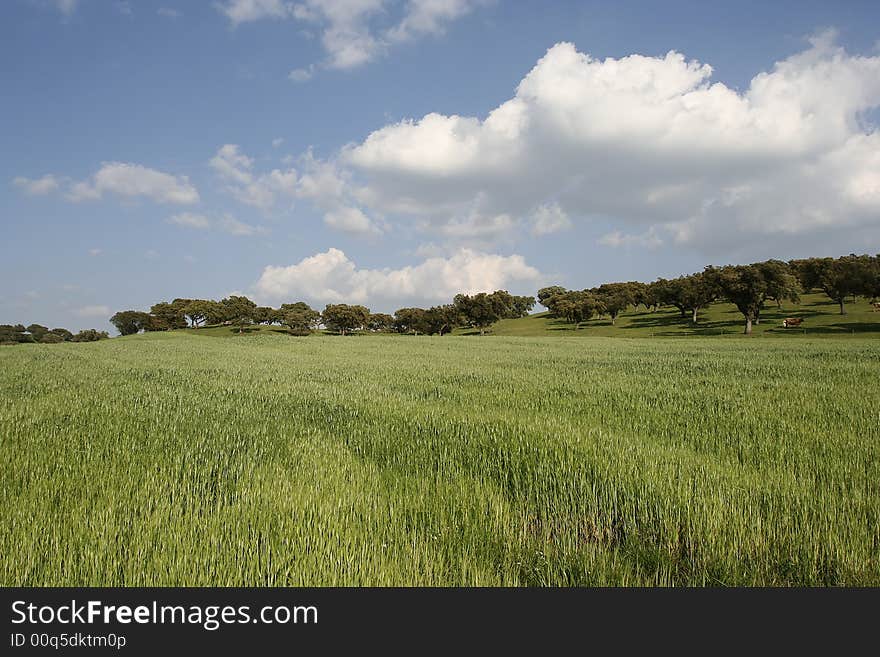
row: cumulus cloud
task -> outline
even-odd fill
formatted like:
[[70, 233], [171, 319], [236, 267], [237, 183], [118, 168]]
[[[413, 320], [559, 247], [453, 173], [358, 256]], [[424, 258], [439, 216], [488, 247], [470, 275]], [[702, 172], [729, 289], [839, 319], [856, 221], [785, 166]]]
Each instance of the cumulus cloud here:
[[532, 226], [531, 231], [534, 236], [540, 236], [554, 233], [566, 230], [572, 227], [572, 222], [568, 216], [558, 203], [553, 202], [542, 205], [536, 209], [531, 218], [532, 222]]
[[228, 214], [218, 219], [214, 219], [202, 214], [185, 212], [173, 215], [166, 220], [170, 224], [198, 230], [207, 230], [212, 229], [227, 233], [234, 236], [252, 236], [268, 232], [264, 227], [256, 226], [243, 222]]
[[266, 229], [260, 226], [256, 226], [240, 221], [229, 215], [224, 215], [216, 224], [220, 230], [234, 236], [250, 236], [267, 233]]
[[291, 71], [288, 75], [288, 79], [294, 82], [305, 82], [311, 79], [314, 74], [314, 66], [310, 66], [306, 68], [298, 68]]
[[420, 223], [418, 227], [424, 231], [436, 233], [451, 241], [469, 244], [493, 244], [510, 235], [515, 228], [516, 222], [509, 214], [487, 215], [482, 214], [474, 208], [468, 215], [452, 217], [449, 221], [437, 226], [427, 223]]
[[398, 41], [409, 40], [424, 34], [438, 35], [445, 31], [446, 25], [472, 12], [477, 5], [487, 3], [476, 0], [409, 0], [406, 13], [400, 23], [388, 31], [388, 36], [391, 40]]
[[[344, 70], [359, 67], [387, 52], [391, 45], [421, 36], [442, 34], [448, 24], [470, 13], [477, 5], [486, 4], [486, 0], [342, 0], [303, 0], [296, 2], [281, 0], [226, 0], [216, 5], [233, 25], [267, 19], [278, 20], [290, 19], [317, 27], [321, 33], [320, 39], [327, 58], [321, 65], [327, 68]], [[314, 72], [314, 66], [295, 69], [289, 76], [291, 80], [302, 82], [309, 79]]]
[[181, 213], [170, 216], [166, 221], [171, 224], [190, 228], [201, 229], [207, 229], [212, 225], [210, 220], [206, 215], [186, 212], [188, 213]]
[[108, 306], [104, 305], [88, 305], [75, 309], [74, 312], [78, 317], [86, 318], [97, 317], [102, 317], [107, 318], [112, 314]]
[[366, 234], [373, 233], [377, 234], [381, 232], [359, 208], [341, 205], [326, 212], [324, 216], [324, 221], [329, 227], [346, 232], [357, 234]]
[[53, 174], [48, 174], [35, 180], [20, 176], [13, 179], [13, 184], [23, 190], [25, 194], [32, 196], [42, 196], [47, 195], [55, 191], [59, 188], [60, 182]]
[[357, 189], [350, 184], [348, 172], [342, 171], [335, 162], [319, 160], [309, 150], [298, 158], [284, 161], [295, 163], [300, 168], [276, 169], [263, 173], [254, 172], [254, 160], [241, 152], [237, 145], [225, 144], [210, 161], [210, 165], [227, 184], [226, 189], [240, 202], [260, 208], [265, 211], [272, 210], [280, 199], [285, 198], [291, 202], [295, 199], [309, 200], [323, 215], [324, 222], [328, 227], [345, 232], [365, 236], [382, 234], [387, 226], [381, 219], [371, 218], [358, 206]]
[[292, 12], [294, 3], [281, 0], [228, 0], [214, 4], [219, 11], [225, 15], [234, 26], [241, 23], [265, 19], [278, 19], [288, 17]]
[[294, 169], [276, 169], [260, 174], [253, 173], [254, 160], [240, 152], [238, 145], [225, 143], [208, 163], [227, 184], [227, 190], [240, 202], [268, 211], [274, 207], [279, 199], [286, 197], [291, 201], [296, 195], [297, 174]]
[[239, 145], [231, 144], [225, 144], [219, 148], [216, 154], [209, 162], [210, 166], [219, 174], [223, 177], [234, 182], [244, 185], [249, 183], [254, 179], [249, 170], [253, 168], [253, 159], [239, 152]]
[[54, 3], [55, 7], [62, 13], [67, 16], [73, 14], [77, 8], [78, 0], [55, 0]]
[[604, 243], [654, 246], [663, 241], [707, 248], [838, 227], [876, 227], [880, 220], [880, 134], [864, 120], [866, 112], [880, 105], [880, 56], [854, 56], [835, 44], [833, 32], [812, 38], [809, 47], [755, 76], [742, 93], [711, 79], [712, 68], [674, 51], [658, 57], [639, 55], [598, 60], [566, 43], [555, 44], [518, 85], [515, 95], [482, 118], [431, 113], [418, 120], [406, 120], [375, 130], [362, 142], [345, 147], [338, 160], [359, 184], [358, 196], [366, 210], [410, 217], [454, 231], [458, 222], [478, 208], [480, 217], [530, 218], [533, 235], [552, 233], [574, 220], [600, 219], [629, 229], [606, 237]]
[[323, 303], [341, 302], [354, 303], [410, 302], [431, 303], [449, 302], [457, 292], [474, 293], [508, 288], [517, 285], [530, 289], [543, 279], [542, 274], [518, 255], [504, 256], [462, 249], [448, 258], [431, 257], [417, 265], [394, 269], [361, 269], [339, 249], [332, 248], [327, 251], [306, 258], [295, 264], [287, 266], [267, 266], [255, 286], [258, 296], [268, 301], [303, 298]]
[[359, 191], [350, 181], [348, 172], [340, 169], [336, 163], [317, 159], [309, 150], [299, 158], [300, 173], [296, 190], [296, 197], [310, 200], [313, 205], [323, 212], [324, 223], [331, 228], [353, 234], [368, 236], [380, 235], [387, 230], [387, 224], [380, 218], [371, 218], [360, 208]]
[[616, 248], [625, 247], [639, 247], [651, 249], [661, 246], [663, 243], [662, 239], [658, 236], [655, 229], [652, 227], [645, 232], [638, 234], [625, 234], [620, 231], [616, 231], [606, 234], [599, 238], [598, 242], [603, 245]]
[[105, 162], [100, 169], [90, 179], [72, 184], [67, 195], [68, 200], [79, 201], [100, 199], [108, 193], [127, 198], [145, 197], [159, 203], [187, 205], [197, 203], [199, 199], [198, 191], [189, 181], [186, 176], [176, 176], [136, 164], [115, 162]]

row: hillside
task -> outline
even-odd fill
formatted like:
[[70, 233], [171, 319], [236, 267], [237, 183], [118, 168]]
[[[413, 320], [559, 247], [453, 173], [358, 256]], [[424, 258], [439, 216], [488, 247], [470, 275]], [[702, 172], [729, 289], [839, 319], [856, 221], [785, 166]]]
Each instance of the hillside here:
[[[555, 336], [602, 337], [664, 337], [741, 335], [743, 330], [743, 317], [731, 303], [717, 303], [699, 313], [699, 325], [692, 325], [689, 317], [681, 317], [677, 309], [666, 307], [654, 312], [648, 312], [643, 307], [621, 314], [613, 327], [607, 316], [583, 323], [576, 332], [573, 325], [550, 316], [545, 311], [520, 319], [501, 320], [492, 327], [491, 335], [530, 337]], [[839, 315], [837, 304], [821, 294], [804, 295], [799, 305], [786, 304], [780, 309], [771, 303], [766, 305], [760, 324], [754, 325], [753, 334], [760, 337], [803, 336], [841, 337], [855, 335], [880, 335], [880, 312], [874, 312], [868, 300], [860, 299], [847, 305], [847, 316]], [[231, 326], [210, 326], [183, 331], [206, 337], [239, 337], [239, 328]], [[286, 328], [279, 326], [256, 325], [244, 328], [245, 335], [287, 335]], [[797, 329], [784, 329], [781, 325], [785, 317], [803, 317], [803, 326]], [[455, 331], [456, 335], [477, 335], [479, 331], [463, 328]]]
[[[594, 319], [581, 325], [576, 332], [572, 324], [549, 316], [546, 312], [520, 319], [502, 320], [495, 324], [491, 332], [496, 335], [536, 337], [558, 335], [581, 336], [638, 337], [659, 337], [741, 335], [743, 331], [743, 318], [734, 305], [726, 303], [717, 303], [699, 313], [699, 322], [695, 327], [688, 317], [681, 317], [676, 308], [664, 308], [652, 313], [641, 307], [636, 311], [632, 310], [620, 315], [613, 326], [608, 318]], [[839, 337], [856, 334], [880, 336], [880, 312], [874, 312], [868, 300], [860, 299], [847, 305], [847, 315], [841, 317], [837, 304], [821, 294], [803, 295], [800, 305], [784, 304], [781, 310], [769, 302], [762, 314], [761, 322], [753, 327], [753, 336], [779, 337], [801, 335]], [[782, 329], [782, 320], [787, 317], [803, 317], [803, 326], [797, 329]], [[477, 334], [471, 329], [460, 329], [459, 334]]]

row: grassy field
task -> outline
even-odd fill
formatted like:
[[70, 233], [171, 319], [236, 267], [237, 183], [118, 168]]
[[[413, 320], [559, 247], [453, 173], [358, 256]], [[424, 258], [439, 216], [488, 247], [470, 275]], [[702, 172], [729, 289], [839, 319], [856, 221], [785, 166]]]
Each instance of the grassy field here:
[[0, 584], [5, 585], [880, 585], [880, 343], [875, 339], [731, 340], [418, 337], [292, 337], [268, 334], [220, 340], [175, 331], [86, 344], [26, 345], [0, 349], [0, 523]]
[[[581, 337], [641, 337], [738, 336], [743, 333], [743, 317], [733, 304], [719, 302], [700, 312], [698, 325], [691, 324], [691, 317], [681, 317], [678, 309], [667, 307], [651, 313], [642, 307], [622, 313], [613, 326], [607, 317], [597, 318], [582, 324], [575, 330], [574, 325], [550, 316], [544, 311], [525, 318], [501, 320], [492, 327], [491, 333], [500, 336], [535, 337], [555, 337], [566, 335]], [[859, 298], [856, 302], [847, 304], [847, 314], [841, 317], [838, 305], [822, 294], [808, 294], [803, 296], [800, 304], [785, 303], [781, 309], [771, 303], [767, 303], [760, 323], [753, 326], [753, 335], [757, 337], [880, 337], [880, 312], [875, 312], [867, 299]], [[198, 335], [214, 337], [233, 337], [238, 335], [238, 328], [230, 326], [211, 326], [190, 331]], [[284, 334], [287, 330], [281, 326], [247, 326], [245, 330], [248, 334]], [[796, 329], [784, 329], [781, 325], [785, 317], [798, 317], [803, 319], [803, 326]], [[456, 335], [478, 335], [478, 330], [462, 328], [455, 331]]]
[[[692, 324], [690, 316], [682, 317], [676, 308], [664, 307], [655, 312], [647, 312], [643, 307], [620, 314], [613, 327], [609, 318], [599, 318], [583, 323], [575, 332], [574, 325], [541, 313], [522, 319], [498, 321], [493, 328], [494, 335], [537, 337], [568, 334], [582, 336], [639, 337], [730, 336], [743, 334], [744, 316], [730, 303], [716, 303], [699, 313], [699, 324]], [[798, 305], [786, 302], [780, 309], [770, 302], [766, 304], [760, 323], [753, 326], [753, 335], [761, 337], [787, 337], [794, 336], [831, 337], [880, 335], [880, 312], [875, 312], [867, 299], [859, 298], [856, 302], [846, 304], [847, 315], [839, 315], [839, 306], [823, 294], [806, 294]], [[784, 329], [781, 321], [787, 317], [803, 318], [803, 326], [796, 329]], [[459, 334], [471, 334], [477, 331], [462, 329]]]

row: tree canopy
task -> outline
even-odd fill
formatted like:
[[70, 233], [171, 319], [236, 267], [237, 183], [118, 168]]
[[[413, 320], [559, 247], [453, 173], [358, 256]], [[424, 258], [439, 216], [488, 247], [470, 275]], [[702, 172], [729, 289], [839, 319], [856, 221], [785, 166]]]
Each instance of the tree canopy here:
[[109, 320], [117, 329], [122, 336], [135, 334], [143, 330], [147, 329], [150, 323], [150, 314], [133, 310], [128, 310], [115, 313]]
[[333, 304], [328, 304], [322, 314], [322, 322], [329, 329], [343, 335], [362, 328], [366, 325], [369, 319], [370, 313], [369, 309], [361, 305]]

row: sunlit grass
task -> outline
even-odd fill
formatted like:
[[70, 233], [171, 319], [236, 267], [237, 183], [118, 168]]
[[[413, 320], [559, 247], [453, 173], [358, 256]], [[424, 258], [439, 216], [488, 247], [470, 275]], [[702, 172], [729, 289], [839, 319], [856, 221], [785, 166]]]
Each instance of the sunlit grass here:
[[0, 349], [0, 482], [2, 585], [774, 585], [880, 584], [880, 344], [876, 339], [814, 340], [633, 340], [554, 338], [243, 336], [221, 341], [180, 333], [140, 336], [91, 344], [25, 345]]

